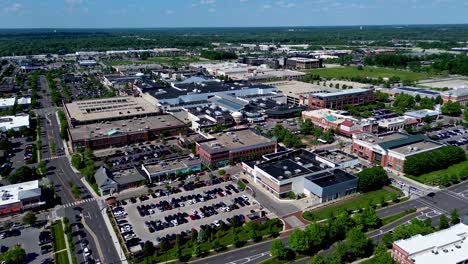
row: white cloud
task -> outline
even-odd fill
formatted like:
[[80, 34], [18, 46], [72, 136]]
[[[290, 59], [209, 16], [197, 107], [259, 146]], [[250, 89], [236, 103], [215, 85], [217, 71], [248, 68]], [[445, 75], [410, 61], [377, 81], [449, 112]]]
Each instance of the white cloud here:
[[3, 10], [4, 12], [9, 13], [16, 13], [23, 9], [24, 6], [20, 3], [11, 3], [13, 4], [4, 7]]
[[175, 13], [173, 10], [166, 10], [165, 13], [167, 15], [171, 15]]
[[271, 5], [267, 4], [264, 5], [260, 8], [265, 9], [270, 9], [273, 7]]
[[211, 8], [207, 10], [209, 11], [208, 12], [212, 13], [216, 12], [216, 9], [215, 8]]
[[213, 4], [217, 1], [215, 0], [200, 0], [200, 4], [204, 5], [207, 4]]

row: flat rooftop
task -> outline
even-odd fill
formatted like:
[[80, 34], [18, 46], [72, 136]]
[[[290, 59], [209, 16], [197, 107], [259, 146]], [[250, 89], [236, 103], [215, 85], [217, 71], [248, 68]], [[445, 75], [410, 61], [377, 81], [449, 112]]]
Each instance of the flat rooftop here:
[[151, 174], [149, 175], [156, 174], [167, 171], [172, 171], [185, 169], [195, 165], [201, 164], [201, 161], [198, 159], [186, 159], [182, 160], [161, 161], [157, 163], [151, 164], [147, 164], [143, 165], [146, 170]]
[[302, 166], [290, 159], [285, 159], [287, 160], [282, 160], [270, 163], [265, 163], [257, 165], [259, 168], [278, 180], [284, 180], [302, 176], [307, 174], [312, 173], [312, 171]]
[[82, 122], [89, 122], [110, 119], [117, 117], [125, 118], [140, 115], [159, 113], [159, 108], [144, 99], [140, 97], [127, 97], [117, 97], [101, 99], [87, 100], [77, 101], [70, 103], [64, 105], [71, 119]]
[[30, 181], [16, 184], [0, 186], [0, 193], [1, 197], [0, 202], [0, 206], [16, 203], [24, 199], [40, 196], [41, 194], [41, 190], [39, 186], [39, 180]]
[[[447, 229], [426, 235], [417, 235], [410, 238], [396, 241], [393, 243], [408, 253], [411, 259], [415, 259], [415, 263], [433, 264], [446, 263], [463, 263], [464, 260], [468, 259], [468, 243], [463, 241], [468, 237], [468, 226], [462, 223], [460, 223]], [[437, 255], [431, 251], [438, 252]]]
[[354, 156], [344, 152], [340, 150], [331, 150], [333, 151], [327, 150], [319, 150], [314, 152], [317, 156], [318, 157], [322, 158], [336, 164], [338, 164], [349, 161], [357, 159], [358, 158]]
[[326, 187], [338, 184], [344, 182], [356, 180], [357, 182], [357, 177], [344, 171], [340, 169], [336, 169], [329, 171], [329, 170], [321, 172], [317, 174], [310, 176], [306, 177], [306, 179], [316, 184], [321, 187]]
[[368, 133], [364, 133], [356, 134], [354, 135], [355, 139], [361, 140], [367, 142], [374, 144], [378, 144], [390, 141], [395, 140], [406, 138], [408, 137], [408, 135], [401, 133], [395, 132], [397, 133], [392, 133], [376, 135]]
[[206, 151], [210, 153], [214, 153], [224, 151], [239, 151], [245, 149], [249, 149], [250, 147], [264, 145], [266, 146], [277, 143], [273, 140], [263, 136], [249, 129], [244, 129], [246, 130], [241, 130], [224, 132], [213, 134], [216, 140], [200, 143], [200, 146]]
[[290, 96], [294, 97], [295, 96], [308, 94], [315, 93], [329, 93], [341, 91], [340, 90], [333, 88], [299, 81], [280, 81], [276, 82], [265, 83], [275, 87], [279, 90], [286, 96]]
[[120, 170], [112, 172], [113, 177], [112, 179], [116, 182], [121, 185], [129, 184], [146, 180], [147, 179], [144, 175], [140, 173], [140, 171], [135, 168], [130, 168], [132, 169]]
[[393, 151], [401, 154], [408, 155], [421, 152], [421, 151], [425, 151], [435, 149], [443, 146], [443, 145], [434, 141], [426, 140], [427, 141], [422, 141], [406, 145], [391, 149]]
[[150, 116], [137, 118], [137, 117], [121, 120], [103, 122], [99, 123], [79, 125], [69, 129], [72, 140], [81, 140], [93, 138], [109, 137], [120, 134], [125, 134], [138, 133], [145, 130], [156, 130], [160, 129], [162, 130], [177, 127], [186, 126], [183, 122], [171, 115], [160, 115], [156, 116]]
[[349, 95], [359, 94], [368, 93], [372, 93], [373, 91], [368, 89], [356, 88], [352, 88], [354, 89], [341, 90], [337, 92], [329, 93], [318, 93], [311, 96], [315, 97], [322, 98], [339, 97]]

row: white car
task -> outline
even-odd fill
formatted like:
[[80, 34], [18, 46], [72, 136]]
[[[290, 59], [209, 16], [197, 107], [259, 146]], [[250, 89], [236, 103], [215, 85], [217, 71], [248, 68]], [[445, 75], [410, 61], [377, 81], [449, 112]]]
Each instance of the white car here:
[[248, 201], [249, 199], [246, 195], [242, 195], [242, 197], [243, 199]]
[[90, 251], [86, 246], [83, 250], [85, 256], [90, 256], [91, 255]]
[[219, 221], [217, 220], [212, 223], [217, 227], [221, 226], [220, 225]]

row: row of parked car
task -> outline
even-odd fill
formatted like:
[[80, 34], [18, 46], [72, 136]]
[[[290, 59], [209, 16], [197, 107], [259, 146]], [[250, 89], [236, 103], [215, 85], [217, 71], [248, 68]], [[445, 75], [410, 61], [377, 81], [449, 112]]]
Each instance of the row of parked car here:
[[433, 137], [440, 140], [449, 138], [455, 136], [464, 135], [462, 134], [468, 133], [468, 130], [463, 129], [459, 128], [461, 129], [456, 129], [448, 130], [444, 132], [440, 132], [434, 135]]
[[[231, 218], [228, 218], [225, 222], [221, 220], [216, 220], [212, 223], [207, 225], [201, 225], [200, 228], [201, 229], [205, 230], [209, 228], [213, 229], [217, 229], [218, 228], [222, 225], [229, 225], [233, 224], [237, 221], [238, 222], [244, 222], [245, 220], [245, 216], [241, 214], [237, 215], [235, 215]], [[176, 239], [177, 235], [177, 234], [168, 234], [165, 236], [156, 238], [156, 243], [159, 243], [164, 240], [167, 243], [174, 243]], [[196, 230], [192, 228], [182, 232], [178, 234], [179, 235], [183, 238], [187, 238]]]
[[126, 220], [127, 213], [125, 211], [123, 207], [118, 206], [113, 209], [114, 218], [115, 217], [121, 234], [128, 248], [136, 245], [140, 242], [140, 238], [137, 237], [133, 230], [133, 226]]

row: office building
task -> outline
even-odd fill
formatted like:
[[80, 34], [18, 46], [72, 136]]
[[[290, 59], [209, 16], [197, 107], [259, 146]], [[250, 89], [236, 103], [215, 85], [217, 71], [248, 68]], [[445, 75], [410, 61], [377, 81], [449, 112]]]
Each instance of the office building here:
[[132, 144], [150, 141], [161, 137], [174, 136], [181, 134], [185, 134], [187, 130], [187, 126], [177, 118], [171, 115], [163, 114], [163, 115], [140, 117], [130, 117], [123, 119], [104, 121], [100, 123], [89, 123], [71, 126], [69, 128], [69, 137], [72, 147], [75, 151], [80, 148], [103, 149], [113, 147], [120, 147]]
[[297, 194], [304, 194], [308, 196], [317, 196], [321, 202], [327, 202], [357, 192], [358, 177], [344, 171], [343, 169], [350, 166], [354, 166], [358, 163], [356, 158], [342, 152], [321, 152], [316, 154], [304, 149], [287, 151], [273, 155], [265, 155], [262, 162], [243, 162], [242, 166], [244, 170], [252, 179], [254, 183], [267, 190], [274, 196], [278, 198], [286, 198], [291, 191]]
[[364, 105], [375, 101], [374, 91], [371, 89], [367, 89], [356, 88], [352, 89], [344, 90], [332, 93], [325, 93], [311, 94], [308, 99], [308, 104], [311, 109], [319, 109], [323, 108], [336, 109], [343, 109], [347, 106]]
[[244, 129], [240, 130], [236, 130], [212, 134], [213, 138], [202, 141], [196, 142], [196, 150], [203, 164], [207, 166], [213, 165], [216, 166], [223, 166], [228, 164], [230, 160], [235, 161], [248, 160], [257, 158], [264, 154], [276, 152], [277, 148], [277, 144], [276, 140], [269, 139], [250, 129]]
[[160, 111], [158, 107], [140, 97], [117, 97], [98, 99], [76, 101], [71, 103], [65, 104], [64, 109], [67, 119], [71, 127], [79, 125], [99, 123], [136, 118], [143, 118], [160, 114]]
[[0, 131], [4, 132], [10, 130], [18, 131], [23, 127], [29, 128], [30, 125], [29, 120], [29, 115], [20, 115], [16, 116], [1, 116], [0, 119]]
[[141, 165], [141, 169], [150, 182], [158, 182], [166, 180], [167, 176], [171, 175], [175, 176], [179, 173], [184, 174], [190, 172], [196, 173], [201, 171], [201, 161], [198, 159], [186, 158], [181, 160], [177, 159], [173, 160], [165, 160], [159, 161], [155, 163], [149, 164], [145, 164]]
[[423, 235], [419, 234], [410, 238], [400, 240], [393, 242], [391, 255], [396, 262], [402, 264], [416, 264], [420, 263], [427, 264], [438, 264], [442, 263], [453, 264], [461, 264], [468, 263], [468, 243], [465, 242], [468, 237], [468, 226], [462, 223], [459, 223], [447, 229], [441, 230], [431, 234]]
[[123, 170], [116, 171], [112, 171], [102, 166], [97, 169], [94, 176], [101, 196], [111, 194], [125, 190], [131, 188], [137, 187], [142, 185], [148, 180], [146, 175], [142, 174], [138, 169], [134, 168]]
[[359, 157], [369, 162], [392, 170], [398, 173], [404, 172], [404, 163], [407, 158], [414, 155], [435, 150], [443, 146], [442, 144], [431, 140], [424, 135], [409, 135], [398, 132], [393, 132], [384, 134], [376, 135], [365, 132], [363, 133], [353, 135], [353, 153]]
[[448, 91], [445, 91], [441, 93], [442, 98], [445, 104], [446, 103], [450, 101], [453, 102], [457, 102], [463, 105], [465, 105], [468, 101], [468, 86], [461, 86]]
[[12, 213], [21, 212], [30, 209], [39, 207], [45, 204], [45, 202], [41, 200], [41, 190], [38, 179], [33, 181], [25, 182], [21, 183], [8, 185], [4, 186], [0, 186], [0, 193], [1, 197], [0, 204], [0, 215], [3, 215]]
[[285, 67], [287, 68], [294, 69], [302, 70], [319, 68], [323, 67], [323, 59], [296, 57], [286, 58], [286, 63]]

